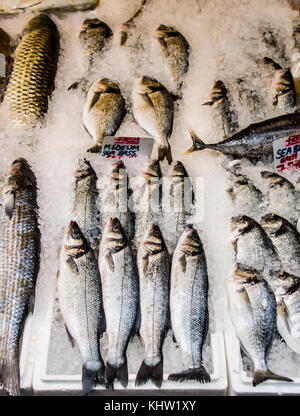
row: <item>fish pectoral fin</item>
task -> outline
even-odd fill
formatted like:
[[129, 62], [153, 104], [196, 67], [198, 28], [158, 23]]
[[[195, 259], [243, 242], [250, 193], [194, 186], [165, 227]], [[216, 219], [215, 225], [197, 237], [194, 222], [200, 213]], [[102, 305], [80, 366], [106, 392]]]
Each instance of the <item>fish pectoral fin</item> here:
[[78, 272], [78, 268], [76, 263], [74, 259], [72, 258], [74, 257], [69, 256], [66, 261], [66, 264], [69, 269], [72, 273], [76, 273], [77, 274]]
[[105, 255], [105, 260], [108, 266], [112, 273], [113, 271], [114, 273], [114, 263], [111, 251], [107, 251], [109, 252]]
[[149, 264], [149, 256], [150, 255], [146, 254], [142, 257], [142, 264], [143, 272], [145, 272]]
[[74, 339], [68, 329], [66, 325], [65, 324], [65, 329], [69, 340], [71, 344], [72, 348], [74, 347], [75, 343]]
[[162, 37], [158, 37], [157, 39], [160, 46], [162, 50], [166, 57], [168, 56], [168, 50], [167, 45], [164, 38]]
[[179, 258], [179, 262], [182, 272], [185, 273], [186, 271], [186, 257], [187, 256], [183, 255]]
[[5, 213], [9, 218], [10, 219], [12, 218], [15, 205], [15, 193], [16, 192], [12, 191], [5, 195], [4, 199], [4, 203]]
[[91, 110], [97, 102], [99, 99], [101, 95], [101, 92], [97, 92], [99, 91], [95, 92], [94, 93], [89, 105], [88, 112], [92, 111]]
[[215, 101], [212, 100], [208, 101], [204, 103], [200, 104], [202, 105], [205, 106], [203, 105], [207, 106], [211, 106], [215, 103], [213, 102]]
[[148, 105], [153, 108], [154, 108], [154, 105], [148, 93], [143, 93], [141, 94], [140, 94], [143, 99], [147, 105]]

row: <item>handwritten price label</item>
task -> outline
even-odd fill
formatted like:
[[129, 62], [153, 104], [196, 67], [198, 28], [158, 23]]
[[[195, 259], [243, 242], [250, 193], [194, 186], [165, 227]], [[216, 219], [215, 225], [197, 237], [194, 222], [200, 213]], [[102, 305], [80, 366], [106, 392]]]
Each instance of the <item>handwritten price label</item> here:
[[141, 157], [145, 157], [150, 158], [154, 142], [153, 138], [127, 137], [116, 137], [108, 136], [104, 138], [101, 156], [107, 159], [121, 159], [128, 158], [135, 159]]
[[278, 140], [273, 143], [274, 159], [274, 163], [275, 171], [279, 173], [286, 171], [294, 172], [300, 168], [300, 134], [287, 137]]

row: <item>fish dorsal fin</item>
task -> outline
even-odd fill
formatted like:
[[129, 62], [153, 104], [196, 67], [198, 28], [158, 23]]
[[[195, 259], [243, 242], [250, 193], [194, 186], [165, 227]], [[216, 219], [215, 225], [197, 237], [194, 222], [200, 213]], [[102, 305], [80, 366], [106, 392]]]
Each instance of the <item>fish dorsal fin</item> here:
[[99, 91], [100, 92], [96, 91], [98, 92], [94, 92], [93, 96], [89, 105], [89, 107], [88, 111], [90, 112], [91, 110], [97, 102], [99, 99], [101, 95], [101, 92]]

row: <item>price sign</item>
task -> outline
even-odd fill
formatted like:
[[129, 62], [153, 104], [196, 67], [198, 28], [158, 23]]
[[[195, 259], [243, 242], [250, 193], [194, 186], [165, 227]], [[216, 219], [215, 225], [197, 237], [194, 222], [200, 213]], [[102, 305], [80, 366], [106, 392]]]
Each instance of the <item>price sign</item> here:
[[294, 135], [277, 140], [273, 143], [274, 163], [275, 171], [279, 173], [287, 171], [293, 172], [300, 169], [300, 134]]
[[145, 157], [150, 158], [154, 142], [153, 138], [127, 137], [116, 137], [108, 136], [104, 138], [102, 149], [101, 156], [107, 159], [118, 159], [116, 160], [127, 158], [135, 159], [141, 157]]

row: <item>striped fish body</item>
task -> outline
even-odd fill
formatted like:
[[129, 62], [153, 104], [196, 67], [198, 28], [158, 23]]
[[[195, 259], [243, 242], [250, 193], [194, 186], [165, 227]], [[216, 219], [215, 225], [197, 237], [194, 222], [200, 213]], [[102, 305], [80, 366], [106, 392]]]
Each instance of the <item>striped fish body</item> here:
[[47, 15], [42, 14], [31, 19], [25, 27], [23, 31], [22, 37], [15, 51], [13, 68], [8, 85], [6, 97], [9, 103], [10, 108], [11, 118], [14, 124], [32, 127], [47, 113], [49, 97], [54, 88], [54, 81], [56, 73], [59, 48], [59, 35], [58, 30], [55, 24]]
[[19, 344], [27, 314], [33, 309], [35, 284], [39, 269], [40, 241], [40, 234], [38, 226], [37, 186], [35, 177], [25, 159], [17, 159], [12, 165], [6, 177], [3, 190], [4, 204], [4, 209], [1, 215], [0, 228], [1, 232], [0, 247], [0, 377], [0, 385], [11, 395], [19, 395], [20, 391], [19, 376]]

